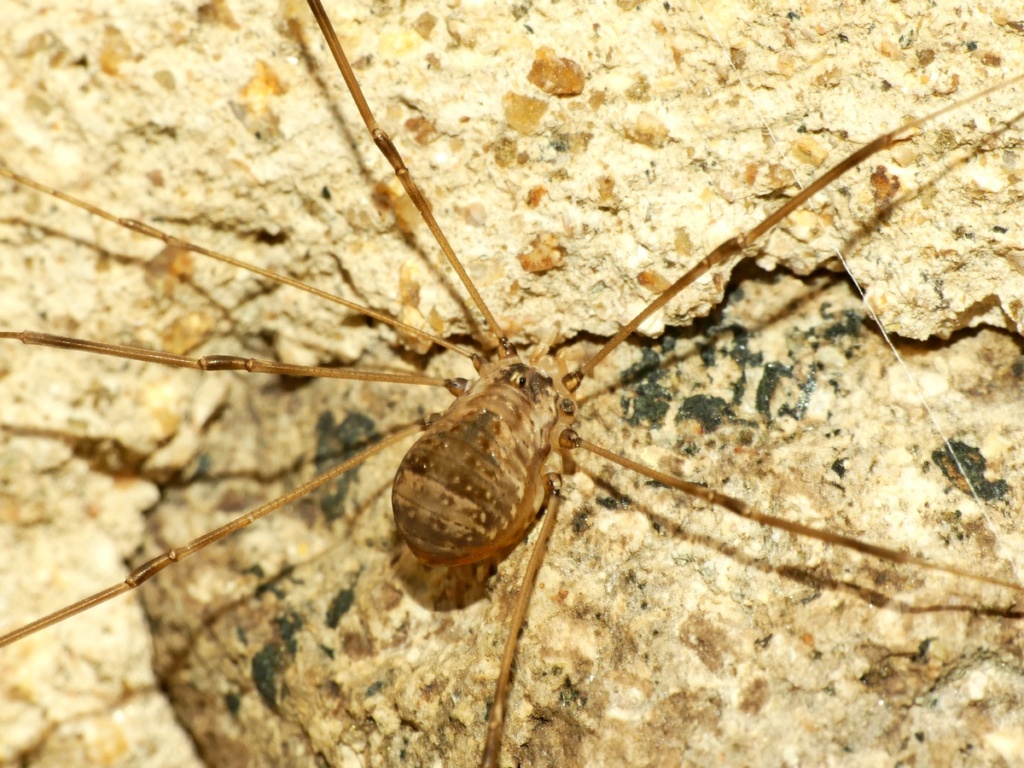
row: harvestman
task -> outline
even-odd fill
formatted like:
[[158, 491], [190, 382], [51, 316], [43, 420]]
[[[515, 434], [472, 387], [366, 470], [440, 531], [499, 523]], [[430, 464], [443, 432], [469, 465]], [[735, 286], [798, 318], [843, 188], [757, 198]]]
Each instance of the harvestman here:
[[[824, 539], [838, 543], [845, 543], [852, 546], [862, 547], [864, 545], [854, 545], [843, 537], [836, 536], [831, 534], [825, 534]], [[754, 232], [754, 236], [758, 236], [765, 230], [774, 224], [777, 219], [769, 219], [764, 225], [763, 227]], [[271, 371], [276, 372], [289, 372], [286, 368], [277, 364], [270, 364], [266, 367]], [[670, 478], [660, 475], [655, 478], [662, 482], [670, 485], [677, 482]], [[222, 361], [214, 364], [215, 366], [230, 367], [237, 367], [238, 365], [237, 360], [233, 363], [227, 363]], [[568, 435], [562, 442], [564, 447], [568, 448], [570, 444], [572, 444], [576, 442], [574, 438]], [[700, 495], [704, 493], [705, 497], [708, 493], [700, 489], [684, 485], [680, 487], [688, 488], [690, 491]], [[678, 283], [680, 289], [688, 285], [689, 279], [685, 278]], [[853, 165], [857, 162], [856, 155], [845, 165], [848, 167]], [[898, 553], [889, 552], [890, 556], [894, 559], [901, 557]], [[609, 346], [613, 345], [622, 340], [618, 337], [608, 344]], [[671, 291], [663, 294], [666, 302], [671, 296]], [[732, 249], [722, 253], [723, 256], [732, 255]], [[555, 517], [553, 514], [547, 516], [547, 521], [553, 521]], [[989, 580], [1001, 584], [1007, 585], [1006, 583], [1000, 580]], [[653, 312], [657, 307], [653, 304], [649, 311]], [[626, 335], [630, 329], [627, 329], [623, 332], [622, 337]], [[584, 367], [584, 372], [588, 373], [590, 368]], [[33, 339], [23, 337], [23, 340], [29, 341]], [[594, 358], [591, 363], [596, 363], [598, 358]], [[734, 503], [732, 508], [736, 509], [737, 505]], [[807, 194], [809, 194], [815, 190], [811, 189]], [[37, 337], [36, 341], [43, 341], [43, 339], [38, 339]], [[169, 358], [165, 358], [163, 360], [165, 363]], [[574, 384], [577, 379], [571, 379]], [[63, 343], [56, 343], [57, 347]], [[880, 146], [885, 142], [880, 142]], [[921, 565], [926, 565], [923, 563], [918, 563]], [[953, 572], [958, 572], [954, 568]], [[913, 561], [912, 557], [909, 561]], [[500, 707], [495, 710], [498, 711]], [[794, 208], [796, 203], [793, 204]]]

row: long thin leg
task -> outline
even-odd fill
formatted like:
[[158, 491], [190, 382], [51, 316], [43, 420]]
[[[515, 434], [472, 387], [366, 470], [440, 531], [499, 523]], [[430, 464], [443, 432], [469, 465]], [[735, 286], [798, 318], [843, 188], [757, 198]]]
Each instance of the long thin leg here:
[[484, 317], [490, 330], [499, 342], [499, 354], [505, 358], [515, 353], [504, 332], [487, 306], [434, 217], [427, 202], [390, 137], [378, 125], [358, 83], [333, 27], [320, 0], [306, 0], [330, 49], [363, 121], [375, 144], [387, 160], [437, 242], [449, 263], [458, 276], [477, 307]]
[[560, 497], [560, 477], [550, 474], [547, 478], [547, 492], [545, 516], [524, 575], [514, 610], [508, 625], [506, 640], [487, 725], [484, 751], [480, 763], [483, 768], [492, 768], [497, 765], [500, 752], [506, 709], [507, 694], [518, 641], [533, 592], [537, 574], [543, 562], [556, 519]]
[[115, 215], [83, 200], [14, 172], [0, 164], [0, 177], [5, 177], [68, 203], [124, 228], [184, 250], [196, 253], [230, 265], [280, 284], [290, 286], [384, 323], [422, 340], [426, 340], [470, 358], [475, 357], [473, 353], [447, 341], [401, 322], [383, 313], [360, 305], [287, 276], [276, 273], [230, 256], [180, 239], [162, 230], [140, 221]]
[[110, 356], [175, 367], [207, 371], [239, 371], [300, 377], [329, 378], [446, 387], [446, 381], [436, 378], [407, 373], [296, 365], [261, 359], [224, 355], [209, 355], [197, 358], [165, 352], [32, 331], [0, 331], [0, 339], [14, 339], [29, 345], [43, 346]]
[[865, 542], [855, 538], [816, 528], [761, 512], [740, 500], [713, 490], [680, 479], [619, 455], [582, 438], [573, 430], [566, 429], [561, 433], [560, 444], [564, 449], [582, 448], [600, 457], [640, 474], [666, 486], [676, 489], [752, 521], [791, 533], [849, 549], [868, 555], [900, 564], [907, 564], [1001, 587], [1024, 594], [1024, 587], [1016, 583], [925, 560], [905, 552]]
[[[625, 325], [590, 358], [575, 371], [567, 375], [563, 380], [570, 392], [575, 391], [583, 379], [591, 375], [596, 367], [646, 320], [673, 299], [684, 289], [716, 266], [740, 254], [766, 234], [820, 191], [874, 155], [908, 136], [920, 127], [937, 119], [943, 115], [984, 98], [996, 91], [1024, 82], [1024, 75], [1018, 75], [964, 99], [909, 122], [894, 130], [878, 137], [851, 154], [816, 179], [757, 225], [743, 234], [726, 240], [678, 279]], [[1024, 117], [1024, 111], [1011, 117], [1004, 125], [1012, 125]]]
[[341, 464], [267, 503], [260, 506], [227, 523], [192, 540], [180, 547], [173, 548], [136, 567], [122, 582], [19, 628], [0, 635], [0, 649], [32, 634], [92, 608], [113, 598], [133, 590], [163, 569], [182, 560], [321, 487], [367, 459], [422, 429], [422, 424], [407, 427], [367, 448]]

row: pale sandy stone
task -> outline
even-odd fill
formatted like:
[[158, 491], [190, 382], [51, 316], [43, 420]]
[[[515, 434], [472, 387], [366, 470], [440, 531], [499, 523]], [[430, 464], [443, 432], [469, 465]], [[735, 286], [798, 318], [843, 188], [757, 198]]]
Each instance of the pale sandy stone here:
[[[993, 7], [945, 9], [890, 3], [825, 11], [717, 2], [709, 30], [695, 6], [557, 3], [409, 5], [331, 9], [382, 125], [395, 136], [457, 250], [517, 342], [608, 335], [651, 296], [638, 277], [648, 269], [671, 277], [723, 239], [756, 222], [790, 191], [789, 164], [804, 184], [816, 170], [792, 159], [810, 137], [824, 168], [882, 131], [1023, 70], [1019, 32]], [[507, 735], [506, 764], [804, 763], [989, 762], [1021, 753], [1019, 622], [984, 614], [1011, 601], [998, 591], [874, 562], [729, 520], [582, 458], [594, 473], [567, 480], [566, 507], [524, 640]], [[284, 20], [291, 3], [158, 4], [64, 3], [48, 6], [3, 5], [0, 159], [12, 167], [105, 207], [457, 336], [484, 334], [450, 278], [399, 287], [398, 274], [430, 275], [439, 259], [338, 87], [311, 22], [301, 21], [329, 94], [316, 82]], [[326, 525], [316, 499], [165, 575], [148, 591], [170, 699], [210, 764], [474, 764], [503, 628], [526, 549], [509, 558], [493, 588], [418, 567], [393, 537], [386, 494], [396, 453], [361, 470], [348, 517]], [[860, 308], [843, 287], [821, 280], [771, 282], [743, 282], [726, 319], [747, 328], [762, 363], [730, 361], [735, 334], [682, 331], [662, 379], [643, 381], [647, 395], [670, 395], [663, 423], [629, 425], [621, 406], [637, 386], [590, 397], [586, 435], [781, 514], [1008, 577], [1024, 559], [1021, 533], [1020, 341], [994, 330], [902, 348], [947, 435], [982, 450], [989, 480], [1009, 483], [1006, 497], [978, 504], [948, 482], [931, 459], [942, 440], [876, 334], [821, 336]], [[16, 624], [118, 580], [142, 541], [139, 512], [163, 496], [143, 545], [148, 552], [197, 534], [249, 506], [293, 484], [292, 467], [314, 455], [317, 418], [366, 412], [380, 430], [443, 407], [444, 398], [387, 389], [212, 377], [4, 344], [0, 361], [3, 412], [0, 616]], [[911, 338], [942, 337], [972, 325], [1021, 329], [1020, 129], [1006, 132], [991, 151], [943, 169], [1019, 106], [1020, 88], [964, 109], [868, 164], [916, 195], [878, 223], [868, 167], [842, 182], [762, 245], [758, 261], [806, 273], [841, 250], [889, 329]], [[395, 364], [394, 337], [310, 298], [196, 259], [193, 289], [144, 271], [161, 246], [94, 221], [39, 195], [5, 185], [0, 223], [0, 324], [159, 348], [205, 339], [194, 351], [253, 354], [303, 362]], [[190, 740], [157, 697], [144, 620], [135, 602], [125, 599], [0, 653], [2, 761], [36, 765], [196, 765]], [[587, 80], [581, 96], [557, 100], [532, 87], [526, 77], [540, 45], [579, 64]], [[748, 386], [731, 419], [709, 434], [677, 413], [694, 394], [731, 398], [742, 369]], [[703, 279], [644, 330], [652, 334], [711, 311], [726, 281]], [[512, 91], [550, 102], [535, 133], [524, 137], [506, 126], [501, 97]], [[540, 234], [555, 234], [567, 251], [562, 266], [531, 276], [515, 260]], [[256, 690], [251, 659], [279, 646], [280, 674], [259, 677], [289, 688], [274, 713]], [[756, 390], [770, 361], [794, 366], [765, 419], [757, 410]], [[801, 421], [778, 415], [814, 370], [817, 382]], [[608, 381], [663, 347], [631, 346], [603, 374]], [[653, 146], [627, 137], [643, 115], [668, 131]], [[324, 624], [326, 608], [352, 588], [352, 606], [333, 630]], [[252, 595], [262, 579], [295, 565], [272, 589]], [[715, 368], [703, 366], [697, 344], [717, 351]], [[601, 506], [622, 495], [632, 499], [626, 511]], [[453, 361], [441, 355], [429, 367], [450, 373]]]

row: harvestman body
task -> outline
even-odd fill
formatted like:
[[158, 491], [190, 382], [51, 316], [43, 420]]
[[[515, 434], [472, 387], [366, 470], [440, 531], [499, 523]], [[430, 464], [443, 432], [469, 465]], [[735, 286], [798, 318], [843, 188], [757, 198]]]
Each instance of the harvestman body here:
[[[496, 363], [481, 363], [483, 376], [472, 385], [451, 381], [448, 386], [459, 396], [449, 413], [432, 424], [404, 460], [394, 485], [396, 522], [415, 553], [426, 562], [452, 564], [481, 560], [514, 545], [522, 538], [547, 490], [558, 490], [555, 479], [545, 482], [541, 478], [557, 473], [546, 465], [549, 454], [584, 446], [612, 460], [618, 460], [567, 431], [575, 409], [568, 397], [604, 356], [599, 352], [576, 373], [567, 375], [560, 384], [544, 373], [521, 363], [513, 349], [502, 339], [503, 359]], [[619, 459], [661, 483], [686, 490], [738, 513], [780, 527], [892, 559], [931, 568], [930, 564], [903, 554], [761, 515], [742, 503]], [[621, 342], [643, 320], [714, 264], [732, 257], [783, 217], [777, 214], [740, 240], [727, 242], [704, 263], [685, 276], [607, 345], [608, 351]], [[455, 469], [466, 465], [457, 456], [438, 472], [427, 465], [444, 453], [442, 446], [457, 433], [461, 443], [495, 434], [496, 442], [479, 445], [480, 456], [505, 455], [489, 479], [484, 465], [457, 476]], [[282, 365], [221, 357], [188, 367], [261, 370], [279, 373], [301, 373]], [[461, 503], [469, 510], [464, 521], [443, 536], [435, 536], [443, 527], [432, 521], [424, 525], [425, 520]], [[67, 348], [80, 345], [57, 337], [10, 333], [4, 335], [32, 342]], [[180, 556], [180, 552], [139, 569], [132, 582], [141, 580]], [[841, 171], [853, 166], [891, 141], [885, 136], [872, 147], [843, 164]], [[139, 356], [159, 363], [187, 365], [184, 359], [154, 353]], [[500, 732], [500, 719], [490, 729], [489, 749], [494, 761]], [[827, 178], [785, 208], [786, 213], [831, 179]], [[130, 356], [126, 349], [92, 345], [89, 349]], [[494, 711], [501, 713], [504, 697], [502, 676]], [[488, 512], [502, 519], [502, 526], [476, 516]], [[386, 140], [379, 141], [384, 153], [394, 152]], [[1017, 590], [1016, 586], [997, 579], [984, 579]], [[503, 503], [492, 503], [487, 494], [500, 496]], [[515, 644], [508, 644], [506, 670]], [[511, 637], [514, 642], [517, 623], [513, 620]], [[467, 482], [465, 491], [457, 490], [460, 482]]]

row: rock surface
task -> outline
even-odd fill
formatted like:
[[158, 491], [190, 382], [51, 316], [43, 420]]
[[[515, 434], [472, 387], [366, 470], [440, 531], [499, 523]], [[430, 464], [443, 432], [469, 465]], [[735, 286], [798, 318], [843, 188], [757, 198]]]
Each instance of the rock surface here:
[[[861, 23], [849, 13], [718, 2], [708, 25], [693, 5], [563, 3], [331, 8], [380, 123], [394, 136], [466, 266], [514, 339], [589, 350], [712, 246], [758, 221], [801, 184], [881, 132], [1022, 71], [1020, 21], [990, 11], [889, 4]], [[1008, 579], [1024, 564], [1019, 403], [1024, 368], [1020, 338], [999, 330], [956, 331], [984, 324], [1021, 331], [1020, 128], [979, 144], [1019, 104], [1019, 87], [950, 115], [836, 185], [752, 253], [763, 267], [836, 268], [838, 246], [890, 331], [929, 342], [898, 342], [915, 384], [911, 386], [842, 278], [748, 274], [707, 321], [661, 333], [713, 311], [729, 278], [703, 279], [645, 330], [656, 340], [624, 346], [585, 394], [581, 432], [623, 453], [742, 498], [764, 510]], [[821, 763], [857, 756], [858, 764], [1014, 762], [1022, 758], [1020, 621], [1001, 615], [1013, 596], [968, 582], [873, 561], [733, 520], [581, 456], [521, 645], [504, 764]], [[485, 585], [480, 574], [427, 571], [404, 551], [391, 526], [387, 491], [399, 451], [365, 464], [357, 478], [163, 574], [145, 589], [149, 621], [134, 600], [120, 600], [0, 652], [0, 763], [31, 765], [473, 765], [504, 630], [528, 548], [519, 548]], [[340, 90], [316, 30], [297, 4], [216, 3], [149, 6], [145, 17], [115, 2], [31, 10], [4, 6], [0, 145], [4, 164], [116, 212], [384, 310], [460, 341], [485, 335]], [[444, 397], [400, 389], [197, 374], [4, 343], [0, 362], [3, 426], [0, 465], [0, 616], [20, 623], [124, 578], [125, 563], [187, 539], [289, 487], [351, 444], [444, 407]], [[104, 225], [37, 193], [4, 184], [0, 235], [0, 324], [191, 354], [246, 354], [303, 363], [413, 366], [412, 343], [308, 297]], [[529, 78], [543, 46], [583, 71], [583, 92], [558, 97]], [[952, 468], [921, 397], [969, 466], [975, 496]], [[430, 371], [466, 373], [451, 355], [431, 356]], [[544, 80], [577, 86], [570, 66]], [[153, 625], [159, 684], [149, 660]]]

